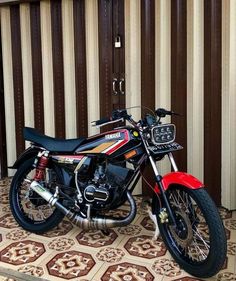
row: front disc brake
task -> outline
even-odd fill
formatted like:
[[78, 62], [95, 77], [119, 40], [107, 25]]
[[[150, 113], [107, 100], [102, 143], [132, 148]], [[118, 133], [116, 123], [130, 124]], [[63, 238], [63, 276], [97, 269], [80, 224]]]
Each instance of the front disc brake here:
[[193, 238], [193, 234], [191, 222], [189, 218], [185, 212], [181, 210], [175, 212], [176, 215], [177, 227], [173, 226], [170, 226], [170, 231], [173, 237], [179, 246], [180, 246], [184, 249], [186, 249], [191, 243]]

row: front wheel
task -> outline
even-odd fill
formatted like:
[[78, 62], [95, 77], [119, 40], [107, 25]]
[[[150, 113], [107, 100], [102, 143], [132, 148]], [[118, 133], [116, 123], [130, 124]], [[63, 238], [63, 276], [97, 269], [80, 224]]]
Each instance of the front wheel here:
[[216, 206], [205, 189], [191, 190], [181, 186], [176, 186], [169, 189], [166, 193], [177, 223], [177, 228], [167, 223], [161, 223], [158, 214], [156, 214], [158, 221], [161, 235], [166, 246], [169, 251], [178, 264], [187, 272], [197, 277], [206, 278], [213, 276], [222, 268], [226, 257], [226, 237], [224, 228]]

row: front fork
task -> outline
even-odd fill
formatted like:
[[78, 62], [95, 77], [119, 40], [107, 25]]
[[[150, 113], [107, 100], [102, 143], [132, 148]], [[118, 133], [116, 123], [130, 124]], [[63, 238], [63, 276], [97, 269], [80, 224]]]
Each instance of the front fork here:
[[[176, 227], [176, 221], [170, 206], [170, 204], [166, 195], [165, 192], [162, 182], [162, 176], [160, 175], [156, 166], [156, 164], [148, 148], [148, 145], [146, 141], [142, 131], [140, 129], [140, 135], [142, 140], [147, 154], [153, 169], [155, 176], [155, 180], [159, 189], [165, 205], [168, 216], [168, 220], [172, 226]], [[178, 169], [172, 154], [171, 151], [168, 155], [169, 159], [174, 170], [176, 173], [178, 170]], [[163, 222], [167, 222], [166, 218], [165, 219]], [[164, 214], [164, 217], [166, 217], [166, 214]]]
[[[153, 169], [155, 175], [155, 179], [160, 191], [162, 197], [164, 202], [169, 219], [167, 220], [169, 221], [171, 225], [176, 226], [176, 221], [171, 208], [163, 186], [162, 181], [163, 178], [162, 177], [159, 173], [155, 162], [150, 154], [150, 152], [148, 156]], [[172, 166], [175, 172], [179, 171], [178, 170], [177, 166], [174, 160], [172, 153], [168, 153], [168, 156]]]

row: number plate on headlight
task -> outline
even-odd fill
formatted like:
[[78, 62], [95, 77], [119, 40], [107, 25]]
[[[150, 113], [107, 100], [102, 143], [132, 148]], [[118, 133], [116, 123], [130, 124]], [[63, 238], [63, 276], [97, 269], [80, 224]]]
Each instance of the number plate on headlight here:
[[175, 139], [175, 125], [173, 124], [163, 124], [165, 125], [160, 125], [156, 126], [151, 129], [151, 135], [152, 141], [155, 145], [168, 144], [174, 141]]

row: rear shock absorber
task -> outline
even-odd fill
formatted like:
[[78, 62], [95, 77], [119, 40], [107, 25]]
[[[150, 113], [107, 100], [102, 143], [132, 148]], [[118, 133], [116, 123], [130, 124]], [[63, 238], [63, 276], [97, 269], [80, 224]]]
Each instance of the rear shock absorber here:
[[34, 178], [35, 181], [40, 181], [44, 180], [45, 174], [45, 170], [47, 166], [49, 160], [48, 156], [48, 152], [45, 152], [39, 157], [38, 162], [36, 168], [36, 170]]

